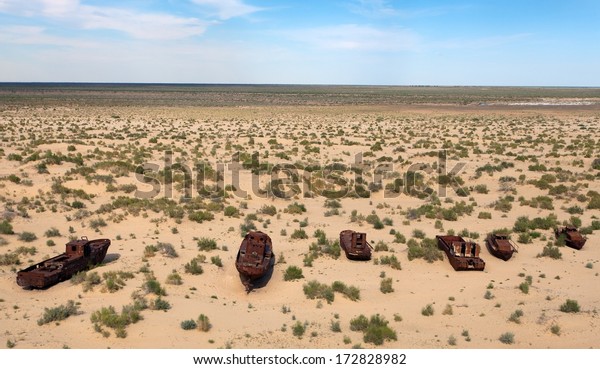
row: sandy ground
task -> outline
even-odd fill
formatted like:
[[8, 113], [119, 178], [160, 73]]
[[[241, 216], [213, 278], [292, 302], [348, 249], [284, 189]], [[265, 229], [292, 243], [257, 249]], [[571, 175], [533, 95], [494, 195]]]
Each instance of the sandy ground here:
[[[600, 157], [599, 128], [600, 111], [592, 108], [547, 109], [531, 107], [442, 108], [370, 107], [128, 108], [58, 108], [5, 110], [0, 115], [2, 137], [0, 163], [0, 211], [11, 220], [15, 235], [2, 235], [1, 256], [14, 252], [21, 246], [36, 247], [35, 255], [19, 255], [20, 265], [0, 265], [0, 340], [19, 348], [325, 348], [376, 347], [363, 341], [363, 333], [350, 330], [350, 320], [362, 314], [384, 316], [398, 338], [379, 347], [430, 348], [600, 348], [599, 288], [600, 231], [593, 231], [582, 251], [561, 247], [562, 259], [536, 257], [554, 236], [550, 230], [538, 230], [542, 236], [519, 246], [519, 252], [507, 263], [490, 255], [484, 245], [485, 235], [493, 229], [512, 228], [518, 216], [545, 217], [555, 213], [560, 223], [570, 221], [567, 208], [578, 205], [584, 212], [576, 215], [586, 227], [600, 216], [599, 209], [587, 209], [590, 191], [600, 191], [598, 171], [591, 168], [593, 159]], [[231, 195], [223, 201], [239, 210], [238, 217], [226, 217], [222, 210], [214, 212], [214, 220], [200, 223], [189, 220], [186, 214], [180, 221], [146, 208], [137, 215], [119, 209], [97, 214], [98, 209], [120, 196], [133, 198], [135, 193], [107, 192], [107, 182], [88, 182], [83, 174], [68, 174], [77, 164], [66, 162], [46, 166], [49, 173], [39, 173], [36, 167], [43, 159], [24, 162], [35, 151], [82, 155], [85, 168], [110, 160], [132, 161], [142, 147], [146, 156], [139, 161], [162, 165], [166, 150], [174, 150], [173, 159], [191, 165], [198, 160], [226, 163], [235, 151], [259, 152], [261, 163], [353, 163], [358, 152], [375, 165], [383, 155], [392, 158], [395, 171], [402, 174], [414, 163], [434, 163], [438, 159], [426, 154], [448, 147], [448, 169], [460, 161], [466, 167], [459, 173], [471, 195], [460, 198], [450, 187], [440, 206], [447, 208], [460, 201], [475, 205], [472, 213], [451, 221], [442, 220], [443, 231], [435, 228], [436, 219], [408, 220], [407, 211], [431, 202], [404, 194], [386, 198], [381, 190], [364, 199], [343, 197], [339, 215], [325, 216], [324, 197], [279, 199], [263, 198], [250, 190], [251, 174], [243, 169], [239, 186], [251, 194], [246, 199]], [[16, 270], [62, 252], [69, 236], [112, 239], [106, 262], [93, 270], [97, 272], [120, 271], [135, 273], [122, 289], [110, 294], [101, 284], [84, 293], [83, 286], [66, 281], [45, 290], [24, 290], [15, 283]], [[394, 242], [392, 229], [411, 239], [414, 230], [421, 230], [430, 238], [453, 229], [457, 233], [466, 228], [477, 236], [486, 265], [484, 272], [455, 272], [447, 261], [407, 260], [407, 244]], [[266, 286], [246, 293], [233, 263], [242, 238], [240, 227], [247, 215], [256, 213], [264, 204], [277, 207], [277, 216], [257, 214], [256, 227], [270, 234], [278, 261]], [[127, 338], [118, 338], [111, 328], [108, 338], [97, 332], [89, 317], [104, 306], [122, 307], [133, 302], [132, 293], [141, 293], [146, 277], [139, 269], [146, 266], [166, 290], [169, 311], [142, 310], [142, 320], [126, 327]], [[401, 271], [370, 261], [361, 262], [324, 255], [314, 260], [311, 268], [302, 264], [318, 228], [334, 241], [344, 228], [367, 232], [371, 245], [383, 240], [390, 250], [374, 252], [374, 259], [395, 254], [401, 263]], [[352, 301], [336, 292], [334, 302], [306, 299], [302, 286], [313, 279], [325, 284], [341, 281], [360, 289], [360, 301]], [[565, 184], [568, 193], [555, 196], [526, 182], [557, 171], [529, 171], [533, 156], [548, 168], [563, 168], [566, 172], [554, 185]], [[45, 309], [65, 304], [73, 299], [81, 312], [64, 320], [38, 326]], [[107, 167], [96, 167], [94, 175], [113, 175], [113, 185], [136, 184], [141, 191], [149, 188], [129, 172], [121, 174]], [[388, 217], [394, 223], [378, 230], [366, 222], [350, 222], [352, 209], [365, 216], [375, 212], [381, 219]], [[145, 247], [159, 242], [172, 243], [179, 257], [144, 256]], [[211, 331], [182, 330], [181, 321], [198, 318], [201, 313], [210, 318]], [[194, 276], [184, 272], [184, 265], [199, 253], [207, 256], [203, 274]], [[66, 188], [83, 190], [94, 198], [82, 199], [53, 192], [52, 182], [59, 179]], [[520, 204], [519, 197], [528, 200], [538, 196], [551, 196], [554, 209], [542, 209]], [[497, 165], [506, 160], [515, 166], [477, 178], [476, 169], [486, 164]], [[219, 249], [201, 253], [195, 239], [205, 237], [215, 239]], [[285, 282], [282, 277], [289, 266], [302, 267], [304, 279]], [[513, 194], [512, 209], [505, 213], [493, 208], [495, 200]], [[579, 313], [563, 313], [558, 308], [568, 299], [576, 300], [582, 308]], [[379, 291], [382, 272], [393, 279], [394, 292], [386, 294]], [[308, 239], [291, 239], [291, 235], [306, 218]], [[293, 201], [305, 205], [306, 213], [290, 214], [284, 211]], [[45, 232], [55, 226], [62, 236], [52, 238], [57, 246], [47, 246]], [[527, 178], [506, 188], [498, 179], [523, 175]], [[183, 285], [164, 283], [172, 271], [180, 273]], [[298, 339], [291, 330], [298, 321], [306, 324], [306, 332]], [[69, 205], [79, 199], [91, 214], [79, 214]], [[501, 343], [498, 338], [507, 331], [515, 334], [512, 346]], [[37, 239], [29, 243], [18, 239], [21, 232], [35, 232]], [[517, 288], [529, 275], [533, 279], [527, 295]], [[89, 222], [100, 217], [108, 224], [93, 230]], [[523, 313], [519, 324], [508, 320], [516, 309]], [[434, 316], [423, 316], [421, 310], [430, 303], [434, 309]], [[181, 192], [175, 184], [171, 198], [180, 204]], [[475, 185], [487, 185], [488, 194], [473, 191]], [[209, 263], [213, 256], [221, 257], [222, 268]], [[341, 332], [332, 332], [331, 321], [339, 321]], [[21, 154], [23, 161], [9, 160], [9, 154]], [[492, 219], [479, 219], [479, 212], [490, 212]], [[13, 183], [7, 178], [14, 173], [22, 183]], [[551, 333], [551, 326], [559, 326], [560, 334]], [[381, 142], [381, 151], [371, 149], [376, 142]], [[449, 304], [453, 314], [442, 314]], [[232, 183], [227, 171], [224, 184]], [[483, 298], [488, 290], [494, 298]], [[275, 156], [284, 152], [289, 159]]]

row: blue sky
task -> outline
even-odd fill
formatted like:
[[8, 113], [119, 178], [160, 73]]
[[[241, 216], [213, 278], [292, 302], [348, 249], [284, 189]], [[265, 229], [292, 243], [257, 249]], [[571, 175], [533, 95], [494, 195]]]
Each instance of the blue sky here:
[[483, 0], [446, 1], [436, 0], [280, 0], [0, 0], [0, 82], [96, 82], [346, 84], [418, 85], [523, 85], [546, 86], [600, 86], [600, 0], [547, 1]]

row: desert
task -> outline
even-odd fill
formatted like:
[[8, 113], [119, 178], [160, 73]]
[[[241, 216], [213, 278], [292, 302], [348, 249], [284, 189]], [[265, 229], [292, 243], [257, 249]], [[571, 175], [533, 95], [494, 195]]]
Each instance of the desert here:
[[[600, 97], [598, 89], [476, 88], [311, 86], [270, 86], [3, 84], [0, 88], [0, 339], [6, 349], [64, 348], [398, 348], [600, 348], [598, 328], [600, 249]], [[67, 241], [83, 237], [112, 240], [104, 262], [46, 289], [24, 289], [16, 284], [16, 271], [64, 252]], [[275, 261], [268, 279], [247, 293], [234, 264], [243, 235], [252, 230], [264, 231], [272, 239]], [[435, 243], [435, 235], [456, 234], [480, 244], [484, 271], [455, 271]], [[348, 260], [339, 246], [340, 232], [347, 229], [366, 233], [373, 250], [370, 260]], [[508, 262], [492, 256], [485, 246], [486, 236], [495, 230], [508, 234], [519, 249]], [[569, 247], [552, 230], [567, 225], [575, 225], [588, 241], [580, 251]]]

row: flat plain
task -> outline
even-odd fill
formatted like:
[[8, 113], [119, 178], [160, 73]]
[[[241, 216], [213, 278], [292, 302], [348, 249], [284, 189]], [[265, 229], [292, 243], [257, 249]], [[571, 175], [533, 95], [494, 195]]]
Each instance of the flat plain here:
[[[515, 348], [599, 348], [600, 268], [600, 91], [596, 89], [541, 88], [310, 86], [0, 84], [0, 340], [6, 348]], [[15, 283], [17, 270], [63, 252], [66, 241], [83, 236], [113, 240], [104, 263], [45, 290], [25, 290]], [[233, 263], [244, 233], [254, 228], [270, 234], [277, 259], [271, 277], [247, 294]], [[480, 243], [485, 271], [455, 272], [435, 243], [435, 235], [457, 234]], [[339, 232], [346, 229], [365, 232], [374, 250], [371, 261], [349, 261], [339, 247]], [[507, 262], [492, 256], [485, 247], [485, 236], [496, 229], [510, 234], [519, 251]], [[568, 224], [576, 225], [588, 239], [582, 250], [570, 249], [554, 237], [553, 228]]]

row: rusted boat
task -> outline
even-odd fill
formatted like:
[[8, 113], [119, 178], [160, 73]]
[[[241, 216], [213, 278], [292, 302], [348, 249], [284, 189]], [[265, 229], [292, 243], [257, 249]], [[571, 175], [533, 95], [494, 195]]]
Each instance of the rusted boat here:
[[46, 260], [22, 270], [17, 273], [17, 285], [27, 288], [45, 288], [53, 285], [59, 282], [70, 279], [73, 275], [103, 261], [111, 242], [109, 239], [99, 239], [89, 240], [84, 235], [81, 239], [70, 241], [66, 244], [66, 251], [62, 254]]
[[485, 267], [485, 261], [479, 257], [480, 247], [477, 243], [470, 241], [466, 241], [460, 236], [447, 235], [441, 236], [436, 236], [438, 247], [444, 251], [448, 257], [450, 263], [456, 271], [473, 270], [483, 271]]
[[495, 256], [505, 261], [509, 260], [513, 255], [514, 252], [518, 252], [516, 245], [512, 242], [506, 234], [490, 233], [486, 239], [486, 245], [490, 253]]
[[565, 239], [565, 244], [569, 247], [579, 250], [586, 244], [587, 238], [581, 235], [577, 228], [573, 226], [568, 226], [560, 228], [555, 228], [554, 232], [557, 239], [563, 234]]
[[236, 266], [246, 290], [249, 291], [253, 288], [253, 281], [259, 279], [267, 274], [273, 268], [274, 260], [272, 244], [271, 238], [265, 233], [258, 231], [252, 231], [245, 236], [240, 246], [236, 259]]
[[362, 233], [349, 230], [345, 230], [340, 233], [340, 246], [344, 251], [348, 259], [357, 260], [370, 260], [371, 254], [372, 246], [368, 243], [366, 233]]

